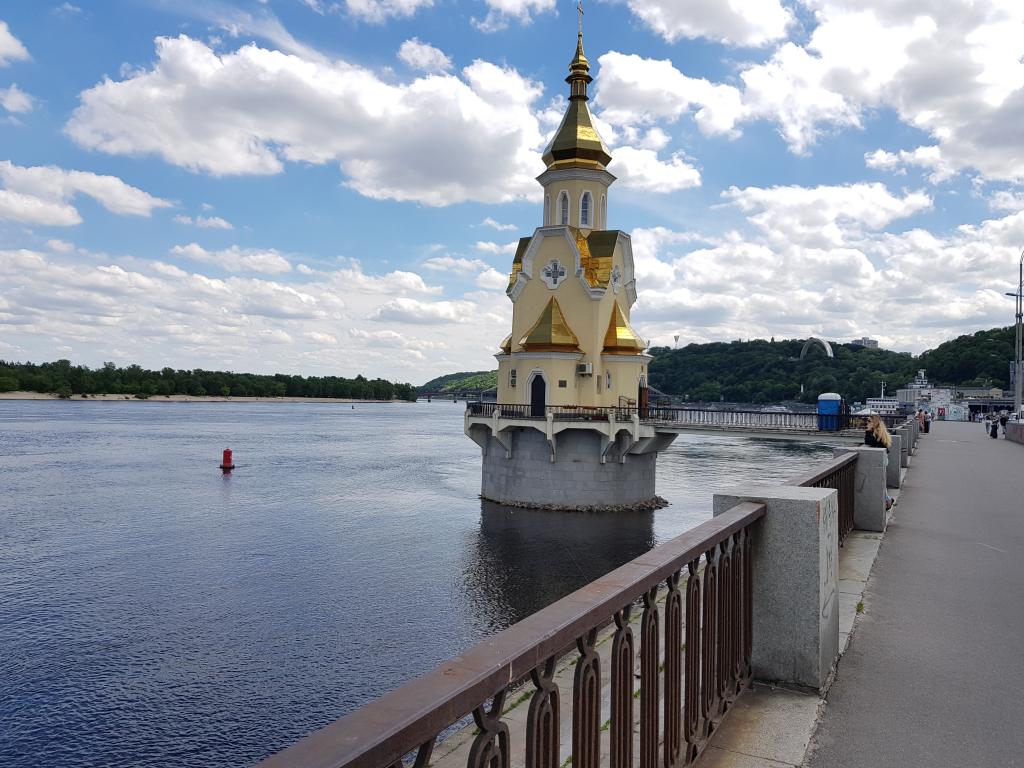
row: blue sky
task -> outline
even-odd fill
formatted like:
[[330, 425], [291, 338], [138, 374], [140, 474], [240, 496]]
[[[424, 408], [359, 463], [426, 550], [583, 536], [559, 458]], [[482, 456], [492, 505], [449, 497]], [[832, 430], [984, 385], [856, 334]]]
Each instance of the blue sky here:
[[[510, 323], [511, 306], [504, 293], [513, 242], [540, 224], [540, 152], [561, 117], [577, 22], [575, 3], [561, 0], [106, 0], [72, 2], [9, 0], [0, 9], [0, 358], [186, 367], [382, 376], [417, 383], [451, 370], [487, 368]], [[595, 77], [590, 105], [613, 155], [609, 225], [632, 233], [639, 289], [633, 324], [655, 344], [760, 337], [879, 338], [889, 348], [918, 352], [954, 335], [1012, 322], [1011, 290], [1024, 240], [1024, 4], [1002, 0], [722, 0], [698, 4], [673, 0], [591, 0], [585, 10], [586, 49]]]

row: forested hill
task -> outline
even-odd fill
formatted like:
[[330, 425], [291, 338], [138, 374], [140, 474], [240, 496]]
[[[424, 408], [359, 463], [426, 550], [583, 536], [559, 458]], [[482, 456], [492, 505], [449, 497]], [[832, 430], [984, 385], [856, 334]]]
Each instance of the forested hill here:
[[110, 362], [96, 369], [71, 364], [68, 360], [38, 364], [0, 361], [0, 391], [22, 390], [58, 394], [65, 396], [85, 394], [125, 394], [143, 398], [157, 395], [295, 397], [319, 397], [370, 400], [416, 400], [415, 389], [409, 384], [397, 384], [381, 379], [369, 380], [360, 375], [353, 379], [331, 376], [319, 377], [278, 374], [267, 375], [199, 370], [176, 370], [168, 367], [158, 371], [144, 369], [137, 365], [121, 368]]
[[[894, 393], [912, 380], [918, 368], [925, 368], [932, 384], [960, 386], [1009, 387], [1008, 364], [1014, 353], [1014, 329], [1010, 327], [982, 331], [956, 338], [916, 357], [903, 353], [832, 343], [835, 358], [829, 360], [819, 346], [813, 346], [804, 360], [798, 360], [804, 340], [763, 341], [694, 344], [678, 349], [652, 348], [655, 359], [650, 366], [650, 384], [665, 393], [693, 401], [719, 401], [767, 403], [795, 400], [814, 402], [819, 393], [835, 391], [854, 402], [879, 395], [884, 380], [887, 392]], [[485, 389], [496, 384], [496, 371], [454, 373], [431, 380], [417, 389], [421, 392]]]
[[832, 343], [835, 358], [830, 359], [815, 345], [803, 360], [799, 359], [803, 340], [768, 341], [759, 340], [689, 345], [680, 349], [654, 348], [650, 350], [655, 357], [649, 368], [650, 384], [668, 394], [694, 401], [728, 401], [765, 403], [792, 400], [814, 401], [820, 392], [838, 392], [848, 399], [862, 402], [868, 397], [878, 396], [884, 380], [887, 392], [894, 393], [911, 381], [918, 368], [925, 368], [931, 384], [1009, 387], [1008, 363], [1013, 357], [1014, 329], [1010, 327], [983, 331], [946, 342], [918, 357], [886, 350]]
[[417, 391], [421, 393], [454, 392], [472, 390], [476, 391], [488, 389], [497, 386], [497, 371], [480, 371], [476, 372], [460, 372], [438, 377], [418, 387]]

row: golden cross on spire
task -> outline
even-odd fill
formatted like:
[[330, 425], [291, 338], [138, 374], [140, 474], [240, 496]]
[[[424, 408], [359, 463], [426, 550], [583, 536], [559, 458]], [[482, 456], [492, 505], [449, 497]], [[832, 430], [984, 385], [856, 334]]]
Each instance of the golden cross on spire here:
[[579, 35], [582, 36], [583, 32], [583, 20], [584, 12], [583, 7], [582, 0], [578, 0], [577, 4], [577, 8], [579, 16]]

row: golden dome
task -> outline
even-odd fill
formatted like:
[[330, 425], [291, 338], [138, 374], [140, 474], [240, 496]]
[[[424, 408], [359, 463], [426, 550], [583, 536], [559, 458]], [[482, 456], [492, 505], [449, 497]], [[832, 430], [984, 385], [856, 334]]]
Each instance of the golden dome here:
[[549, 169], [569, 167], [582, 167], [604, 169], [611, 160], [610, 152], [595, 128], [587, 104], [588, 98], [587, 87], [593, 79], [589, 74], [589, 63], [583, 51], [583, 38], [581, 30], [578, 37], [578, 43], [575, 55], [569, 66], [570, 73], [566, 80], [570, 87], [569, 106], [558, 129], [543, 154], [543, 159]]
[[569, 326], [556, 299], [552, 297], [536, 322], [527, 334], [522, 337], [519, 344], [525, 351], [577, 351], [579, 342], [577, 337]]
[[608, 329], [606, 333], [603, 352], [610, 354], [639, 354], [646, 348], [646, 344], [632, 328], [626, 319], [617, 301], [614, 304]]

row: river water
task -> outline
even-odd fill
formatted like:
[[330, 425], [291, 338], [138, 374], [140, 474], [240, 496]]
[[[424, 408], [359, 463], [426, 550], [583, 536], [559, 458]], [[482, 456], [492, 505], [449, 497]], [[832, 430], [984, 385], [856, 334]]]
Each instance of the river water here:
[[[712, 491], [749, 479], [770, 481], [794, 475], [832, 455], [826, 446], [731, 437], [682, 436], [659, 459], [658, 492], [673, 504], [657, 512], [627, 515], [570, 514], [509, 509], [479, 500], [480, 451], [462, 432], [462, 409], [447, 402], [378, 405], [44, 401], [0, 401], [0, 767], [48, 766], [242, 766], [273, 752], [709, 517]], [[217, 469], [222, 447], [232, 447], [238, 469], [226, 478]]]

